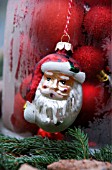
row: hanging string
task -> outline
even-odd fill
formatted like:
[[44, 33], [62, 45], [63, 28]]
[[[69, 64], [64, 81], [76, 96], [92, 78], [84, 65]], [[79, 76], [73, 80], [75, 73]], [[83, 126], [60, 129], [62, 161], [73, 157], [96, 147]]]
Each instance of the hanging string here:
[[66, 36], [68, 37], [68, 43], [70, 41], [70, 37], [68, 33], [68, 26], [70, 22], [71, 16], [71, 12], [73, 0], [69, 0], [68, 5], [68, 13], [66, 23], [64, 30], [64, 34], [62, 35], [61, 40], [62, 42], [63, 37]]

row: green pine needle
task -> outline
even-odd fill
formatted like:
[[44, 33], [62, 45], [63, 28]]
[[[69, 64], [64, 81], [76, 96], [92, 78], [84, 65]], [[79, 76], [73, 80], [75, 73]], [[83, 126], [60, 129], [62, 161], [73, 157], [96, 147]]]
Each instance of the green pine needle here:
[[89, 157], [89, 153], [88, 140], [87, 135], [83, 133], [85, 132], [81, 131], [81, 129], [77, 128], [79, 129], [76, 128], [74, 129], [68, 129], [68, 134], [74, 138], [76, 140], [73, 140], [74, 146], [75, 147], [77, 148], [78, 153], [77, 153], [79, 156], [79, 160], [80, 158], [84, 159], [88, 159]]
[[111, 151], [112, 147], [110, 148], [109, 146], [100, 150], [99, 152], [95, 151], [92, 155], [89, 150], [88, 141], [87, 135], [80, 129], [78, 128], [79, 129], [73, 128], [75, 129], [68, 129], [68, 133], [67, 134], [71, 137], [71, 141], [61, 140], [50, 140], [47, 138], [43, 138], [39, 136], [30, 137], [22, 139], [18, 139], [4, 136], [5, 135], [0, 135], [0, 169], [7, 170], [18, 170], [18, 169], [22, 164], [26, 163], [31, 165], [34, 167], [36, 167], [41, 170], [45, 170], [49, 164], [50, 164], [61, 159], [78, 159], [76, 160], [83, 159], [88, 159], [92, 157], [97, 160], [100, 160], [107, 161], [111, 162], [112, 153]]
[[95, 151], [92, 155], [92, 157], [100, 161], [107, 161], [112, 163], [112, 145], [108, 146], [110, 145], [104, 146], [106, 147], [99, 149], [101, 150], [95, 150]]
[[29, 156], [25, 155], [20, 157], [16, 157], [10, 154], [2, 154], [2, 156], [0, 162], [0, 166], [1, 164], [3, 168], [7, 170], [17, 170], [20, 166], [21, 165], [25, 163], [26, 163], [33, 166], [37, 168], [42, 168], [42, 170], [47, 167], [47, 165], [55, 161], [58, 161], [58, 159], [53, 159], [52, 154], [51, 156], [49, 155], [41, 155], [33, 156], [35, 155]]

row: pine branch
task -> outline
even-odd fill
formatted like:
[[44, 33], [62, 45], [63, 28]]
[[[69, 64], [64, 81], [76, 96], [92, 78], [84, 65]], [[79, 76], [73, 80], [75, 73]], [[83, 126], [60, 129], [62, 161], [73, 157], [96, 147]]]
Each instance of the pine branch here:
[[25, 163], [26, 163], [35, 167], [43, 170], [46, 169], [47, 165], [55, 161], [58, 161], [58, 159], [54, 159], [51, 154], [51, 156], [49, 155], [45, 155], [45, 154], [40, 156], [40, 155], [35, 156], [33, 155], [29, 157], [30, 156], [23, 155], [25, 156], [16, 157], [10, 154], [9, 155], [7, 154], [2, 154], [2, 156], [0, 160], [0, 166], [1, 164], [3, 169], [4, 168], [6, 170], [17, 170], [20, 166], [21, 165]]
[[88, 144], [88, 140], [87, 135], [83, 133], [80, 129], [68, 129], [68, 133], [71, 137], [72, 138], [69, 142], [64, 140], [60, 141], [50, 140], [48, 138], [44, 138], [37, 136], [22, 139], [18, 139], [4, 136], [0, 134], [0, 168], [6, 170], [18, 170], [21, 164], [26, 163], [36, 167], [41, 170], [45, 170], [48, 164], [52, 163], [61, 159], [78, 159], [76, 160], [83, 159], [87, 159], [91, 157], [98, 160], [108, 161], [110, 162], [111, 161], [112, 153], [111, 151], [112, 147], [110, 148], [109, 146], [100, 150], [99, 152], [95, 151], [96, 152], [92, 155], [90, 154]]
[[92, 155], [93, 158], [100, 161], [104, 161], [111, 162], [112, 164], [112, 145], [108, 146], [110, 145], [104, 146], [106, 147], [99, 149], [101, 150], [95, 150], [95, 151]]
[[77, 148], [77, 154], [79, 155], [79, 159], [88, 159], [89, 157], [89, 153], [88, 140], [87, 135], [83, 133], [85, 132], [81, 131], [81, 129], [77, 128], [79, 129], [75, 128], [75, 130], [73, 129], [68, 129], [68, 134], [74, 138], [73, 143], [74, 143], [74, 147]]
[[[3, 137], [2, 141], [1, 139], [0, 147], [4, 149], [6, 151], [4, 152], [16, 154], [16, 156], [22, 155], [27, 154], [25, 155], [30, 155], [31, 152], [34, 155], [47, 153], [45, 152], [51, 152], [51, 153], [60, 155], [61, 158], [65, 158], [72, 159], [70, 158], [79, 159], [88, 158], [87, 152], [88, 153], [85, 149], [89, 149], [87, 147], [88, 143], [86, 140], [86, 136], [84, 136], [84, 132], [83, 134], [80, 130], [73, 130], [72, 132], [75, 136], [77, 139], [73, 140], [70, 142], [64, 141], [60, 141], [50, 140], [46, 138], [38, 137], [39, 136], [34, 137], [26, 138], [22, 140], [18, 140], [13, 138], [13, 139], [11, 138]], [[81, 136], [82, 134], [82, 138]]]

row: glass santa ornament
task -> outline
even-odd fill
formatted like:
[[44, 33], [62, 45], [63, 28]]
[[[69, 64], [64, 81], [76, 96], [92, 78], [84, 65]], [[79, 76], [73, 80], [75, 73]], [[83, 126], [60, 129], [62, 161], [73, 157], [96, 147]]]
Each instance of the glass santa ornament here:
[[75, 60], [71, 57], [72, 53], [72, 45], [68, 42], [64, 42], [60, 41], [62, 42], [58, 42], [55, 49], [57, 53], [50, 54], [48, 55], [44, 58], [36, 65], [32, 79], [29, 88], [26, 98], [27, 101], [25, 105], [24, 116], [25, 120], [29, 121], [28, 122], [37, 124], [38, 126], [44, 130], [52, 133], [62, 131], [69, 127], [75, 120], [81, 109], [82, 103], [82, 83], [84, 82], [85, 78], [85, 73], [81, 71], [78, 65]]

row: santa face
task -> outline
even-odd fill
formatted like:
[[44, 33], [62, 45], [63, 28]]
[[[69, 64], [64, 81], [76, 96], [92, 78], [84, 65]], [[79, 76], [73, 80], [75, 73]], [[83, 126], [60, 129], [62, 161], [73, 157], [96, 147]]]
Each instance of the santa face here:
[[74, 79], [70, 76], [60, 73], [61, 72], [46, 71], [44, 74], [43, 81], [40, 87], [40, 90], [43, 95], [51, 99], [60, 100], [64, 100], [68, 98], [71, 90], [73, 87], [74, 83]]
[[[65, 130], [67, 128], [73, 123], [77, 116], [80, 111], [82, 104], [82, 88], [81, 84], [77, 82], [72, 78], [67, 75], [62, 74], [57, 72], [53, 72], [49, 71], [51, 72], [45, 72], [45, 73], [36, 91], [36, 94], [34, 99], [32, 103], [30, 105], [29, 103], [29, 108], [27, 107], [25, 111], [25, 119], [28, 121], [33, 121], [30, 123], [35, 123], [40, 127], [46, 131], [51, 132], [56, 132]], [[33, 106], [35, 109], [32, 110]]]

